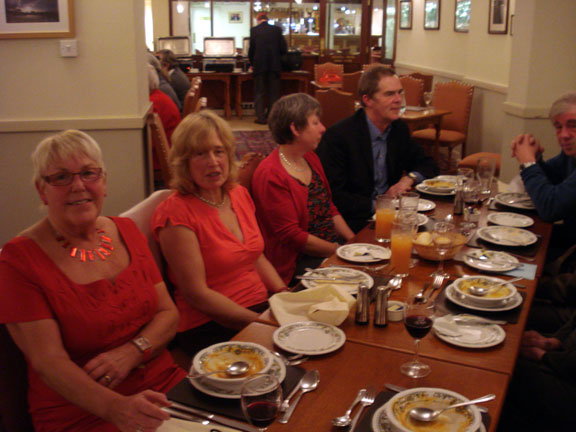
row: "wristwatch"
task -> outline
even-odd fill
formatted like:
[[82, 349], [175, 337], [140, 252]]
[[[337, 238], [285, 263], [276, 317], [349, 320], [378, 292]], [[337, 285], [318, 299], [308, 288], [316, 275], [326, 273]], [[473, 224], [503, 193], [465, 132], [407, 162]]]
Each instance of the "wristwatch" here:
[[143, 362], [147, 361], [151, 354], [151, 348], [152, 348], [151, 344], [147, 338], [143, 336], [139, 336], [139, 337], [132, 339], [131, 341], [139, 350], [143, 355]]
[[520, 169], [521, 171], [531, 166], [536, 164], [536, 162], [528, 162], [526, 163], [520, 164]]
[[417, 184], [419, 180], [417, 174], [413, 172], [410, 172], [406, 175], [414, 181], [414, 184]]

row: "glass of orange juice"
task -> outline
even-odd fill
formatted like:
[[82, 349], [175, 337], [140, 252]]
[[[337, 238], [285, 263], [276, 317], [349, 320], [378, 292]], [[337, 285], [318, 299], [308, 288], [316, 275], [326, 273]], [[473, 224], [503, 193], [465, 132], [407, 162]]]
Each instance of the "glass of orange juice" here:
[[384, 195], [379, 195], [376, 197], [375, 234], [375, 238], [377, 242], [382, 243], [390, 242], [391, 229], [395, 216], [395, 210], [392, 198]]
[[412, 243], [414, 235], [414, 223], [410, 220], [403, 218], [401, 219], [397, 219], [392, 223], [391, 238], [391, 257], [390, 264], [394, 269], [396, 276], [403, 277], [408, 276], [411, 262]]

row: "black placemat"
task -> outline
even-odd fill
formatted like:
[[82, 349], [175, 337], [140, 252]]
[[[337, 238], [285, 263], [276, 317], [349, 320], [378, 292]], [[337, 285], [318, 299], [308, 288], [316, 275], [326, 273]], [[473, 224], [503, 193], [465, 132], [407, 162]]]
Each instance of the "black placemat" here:
[[[245, 418], [242, 412], [239, 399], [226, 399], [215, 397], [202, 393], [191, 385], [187, 378], [185, 378], [169, 391], [167, 395], [168, 399], [185, 405], [233, 418], [245, 421]], [[302, 368], [291, 366], [287, 366], [286, 377], [282, 384], [283, 392], [287, 395], [297, 384], [306, 371]]]
[[[376, 411], [382, 406], [391, 398], [397, 393], [390, 391], [385, 391], [378, 394], [373, 405], [372, 405], [365, 411], [361, 420], [354, 432], [373, 432], [372, 425], [372, 419]], [[482, 421], [487, 430], [490, 424], [491, 418], [489, 413], [482, 413]]]
[[518, 293], [522, 296], [523, 302], [517, 307], [508, 311], [492, 312], [488, 312], [480, 311], [459, 306], [448, 299], [446, 295], [447, 286], [438, 295], [436, 298], [436, 310], [439, 317], [448, 314], [459, 314], [466, 313], [485, 317], [490, 319], [506, 321], [513, 324], [517, 323], [526, 297], [526, 293], [518, 291]]
[[540, 246], [542, 242], [542, 236], [535, 233], [537, 240], [534, 244], [527, 246], [505, 246], [499, 245], [489, 242], [483, 240], [478, 236], [478, 232], [475, 232], [473, 236], [470, 238], [466, 244], [467, 246], [475, 248], [481, 248], [498, 251], [502, 251], [504, 252], [508, 251], [521, 256], [532, 257], [536, 256], [539, 250]]

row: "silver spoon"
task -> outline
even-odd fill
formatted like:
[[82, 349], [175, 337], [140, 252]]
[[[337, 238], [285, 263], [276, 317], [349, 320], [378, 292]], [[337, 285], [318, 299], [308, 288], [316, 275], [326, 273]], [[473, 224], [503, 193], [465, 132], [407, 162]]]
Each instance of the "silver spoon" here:
[[354, 408], [360, 401], [364, 396], [366, 392], [366, 389], [361, 389], [358, 393], [355, 399], [343, 416], [336, 417], [332, 419], [332, 423], [334, 426], [343, 427], [350, 425], [351, 421], [352, 421], [351, 414]]
[[496, 397], [495, 394], [490, 394], [479, 398], [464, 402], [452, 405], [442, 409], [437, 410], [433, 410], [429, 408], [425, 407], [418, 407], [412, 408], [409, 412], [409, 414], [413, 419], [424, 422], [429, 422], [434, 420], [443, 412], [449, 409], [475, 404], [480, 402], [484, 402], [492, 400]]
[[213, 371], [205, 373], [189, 374], [188, 377], [194, 379], [205, 376], [224, 372], [231, 377], [239, 376], [244, 374], [248, 371], [249, 367], [249, 363], [242, 361], [237, 361], [228, 365], [224, 371], [220, 370], [216, 371]]
[[490, 291], [498, 290], [504, 285], [518, 281], [523, 279], [522, 277], [518, 277], [513, 279], [506, 281], [498, 283], [489, 287], [488, 288], [474, 285], [470, 286], [469, 291], [472, 295], [481, 297], [487, 295]]
[[305, 393], [310, 392], [316, 389], [320, 380], [319, 374], [319, 370], [312, 370], [307, 372], [303, 377], [300, 386], [301, 392], [293, 402], [289, 406], [282, 417], [278, 420], [280, 424], [281, 423], [287, 423], [295, 409], [301, 398]]

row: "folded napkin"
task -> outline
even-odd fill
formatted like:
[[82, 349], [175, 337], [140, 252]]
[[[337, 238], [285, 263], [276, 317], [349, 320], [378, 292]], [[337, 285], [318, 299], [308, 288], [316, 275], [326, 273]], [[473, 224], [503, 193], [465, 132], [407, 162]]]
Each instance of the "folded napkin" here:
[[171, 418], [170, 420], [164, 422], [157, 430], [157, 432], [212, 432], [216, 431], [223, 432], [239, 432], [238, 430], [229, 427], [214, 423], [210, 423], [209, 425], [204, 425], [200, 423]]
[[283, 325], [295, 322], [311, 320], [333, 325], [340, 325], [347, 317], [350, 310], [354, 305], [356, 300], [341, 287], [329, 284], [325, 284], [316, 288], [309, 289], [298, 292], [285, 292], [276, 294], [269, 299], [270, 306], [278, 322]]

